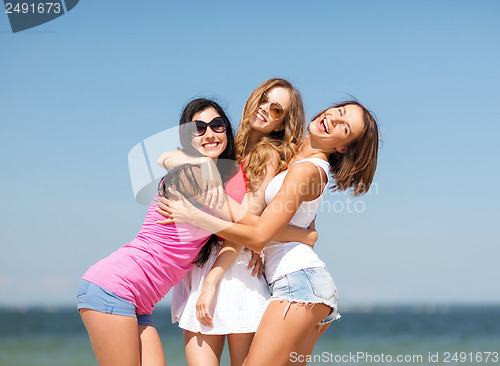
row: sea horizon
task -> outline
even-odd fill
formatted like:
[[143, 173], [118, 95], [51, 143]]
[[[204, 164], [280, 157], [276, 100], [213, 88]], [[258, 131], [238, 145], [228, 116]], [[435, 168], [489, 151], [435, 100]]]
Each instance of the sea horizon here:
[[[387, 363], [389, 358], [394, 365], [447, 365], [451, 362], [463, 365], [476, 365], [478, 358], [490, 360], [485, 364], [500, 365], [500, 361], [493, 362], [500, 352], [500, 306], [496, 304], [416, 305], [379, 304], [367, 306], [344, 306], [340, 312], [342, 317], [333, 323], [318, 342], [308, 365], [371, 365]], [[59, 366], [68, 365], [93, 366], [97, 365], [85, 328], [75, 308], [70, 306], [56, 307], [24, 307], [0, 306], [0, 366]], [[167, 304], [162, 304], [153, 313], [155, 324], [161, 339], [169, 366], [185, 365], [182, 330], [175, 324], [171, 324], [170, 309]], [[226, 345], [221, 362], [222, 366], [230, 365]]]
[[[500, 308], [500, 302], [451, 302], [438, 301], [434, 302], [423, 302], [419, 303], [403, 302], [373, 302], [364, 304], [360, 303], [355, 303], [343, 304], [340, 311], [355, 312], [369, 312], [373, 311], [380, 312], [404, 311], [427, 312], [446, 312], [452, 309], [481, 308]], [[17, 304], [0, 304], [0, 311], [24, 312], [27, 311], [44, 311], [51, 312], [61, 310], [67, 310], [74, 309], [76, 312], [76, 299], [75, 303], [43, 304], [25, 303]], [[156, 305], [155, 310], [161, 310], [170, 309], [170, 302], [163, 302]]]

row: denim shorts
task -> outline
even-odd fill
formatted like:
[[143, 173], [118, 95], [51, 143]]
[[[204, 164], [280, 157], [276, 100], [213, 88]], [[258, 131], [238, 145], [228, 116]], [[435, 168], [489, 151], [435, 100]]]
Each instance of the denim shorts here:
[[77, 306], [78, 310], [83, 308], [90, 309], [105, 313], [126, 316], [137, 317], [139, 325], [147, 325], [154, 326], [152, 314], [136, 314], [136, 309], [133, 303], [120, 297], [112, 292], [105, 289], [91, 282], [81, 279], [77, 292]]
[[284, 317], [291, 303], [317, 304], [318, 303], [326, 304], [332, 308], [331, 313], [318, 324], [327, 324], [340, 317], [337, 311], [337, 290], [334, 282], [328, 271], [325, 267], [315, 267], [311, 268], [307, 268], [283, 275], [268, 285], [272, 295], [270, 301], [277, 300], [281, 301], [286, 300], [290, 302], [283, 315]]

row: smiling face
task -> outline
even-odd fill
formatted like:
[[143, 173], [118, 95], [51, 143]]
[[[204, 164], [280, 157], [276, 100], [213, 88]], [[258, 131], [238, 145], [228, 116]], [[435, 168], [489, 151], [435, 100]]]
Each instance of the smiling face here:
[[309, 128], [311, 136], [318, 145], [327, 151], [344, 153], [347, 147], [361, 135], [365, 129], [364, 120], [364, 113], [361, 107], [354, 104], [348, 104], [343, 106], [330, 108], [310, 123]]
[[[227, 136], [225, 131], [220, 133], [214, 132], [210, 126], [207, 126], [206, 131], [202, 136], [193, 136], [192, 140], [192, 144], [195, 149], [205, 156], [216, 160], [226, 148], [227, 144]], [[215, 118], [220, 116], [218, 112], [214, 108], [210, 107], [200, 112], [194, 114], [192, 120], [195, 121], [202, 121], [208, 123], [212, 121]]]
[[[250, 126], [253, 131], [266, 135], [274, 131], [278, 131], [283, 128], [283, 121], [290, 107], [290, 93], [288, 89], [281, 87], [275, 87], [264, 92], [267, 97], [262, 98], [253, 117], [250, 122]], [[281, 107], [284, 113], [278, 119], [274, 119], [272, 116], [280, 112], [277, 110]]]

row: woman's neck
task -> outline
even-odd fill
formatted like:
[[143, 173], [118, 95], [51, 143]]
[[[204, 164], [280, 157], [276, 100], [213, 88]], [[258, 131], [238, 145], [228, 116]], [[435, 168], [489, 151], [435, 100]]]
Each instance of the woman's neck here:
[[259, 133], [254, 130], [251, 130], [247, 140], [247, 144], [245, 150], [245, 158], [251, 150], [252, 150], [263, 135], [264, 134]]
[[319, 158], [323, 160], [328, 161], [328, 157], [326, 153], [320, 149], [314, 147], [311, 143], [310, 135], [306, 135], [299, 148], [297, 152], [292, 159], [293, 162], [303, 159], [314, 158]]

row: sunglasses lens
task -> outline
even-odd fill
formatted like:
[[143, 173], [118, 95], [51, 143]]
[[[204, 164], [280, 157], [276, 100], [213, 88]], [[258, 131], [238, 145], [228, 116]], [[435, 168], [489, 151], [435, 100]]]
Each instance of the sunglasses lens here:
[[260, 104], [263, 104], [268, 102], [269, 101], [269, 97], [264, 93], [263, 93], [260, 99]]
[[203, 136], [206, 132], [209, 125], [211, 129], [211, 130], [215, 132], [216, 133], [221, 133], [225, 132], [226, 128], [226, 121], [221, 117], [217, 117], [212, 120], [212, 121], [208, 123], [201, 121], [194, 121], [195, 123], [196, 128], [194, 132], [195, 137], [196, 136]]
[[194, 134], [197, 136], [201, 136], [204, 134], [205, 134], [208, 124], [204, 122], [200, 121], [195, 121], [195, 123], [196, 129]]
[[272, 103], [270, 107], [270, 116], [274, 119], [276, 120], [280, 118], [283, 114], [283, 110], [280, 106], [275, 103]]
[[[279, 104], [272, 102], [270, 105], [269, 110], [270, 116], [275, 120], [279, 119], [283, 114], [283, 109]], [[260, 99], [260, 105], [264, 104], [269, 102], [270, 100], [267, 94], [263, 93]]]
[[209, 125], [213, 131], [217, 133], [221, 133], [225, 131], [226, 127], [225, 122], [222, 118], [217, 118], [213, 120], [212, 120]]

